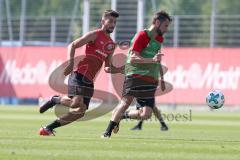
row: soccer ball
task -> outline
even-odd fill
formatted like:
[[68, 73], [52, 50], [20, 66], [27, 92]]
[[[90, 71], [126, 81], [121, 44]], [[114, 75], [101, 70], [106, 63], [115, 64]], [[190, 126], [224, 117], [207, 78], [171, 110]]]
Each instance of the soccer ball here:
[[223, 93], [221, 91], [215, 90], [210, 92], [209, 92], [207, 96], [206, 97], [206, 102], [209, 107], [213, 109], [218, 109], [222, 107], [224, 103], [225, 99]]

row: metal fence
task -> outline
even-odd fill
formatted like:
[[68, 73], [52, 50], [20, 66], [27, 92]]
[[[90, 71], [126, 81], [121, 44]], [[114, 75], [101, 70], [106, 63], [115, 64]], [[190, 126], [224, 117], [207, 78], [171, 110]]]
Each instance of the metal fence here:
[[[79, 0], [71, 1], [69, 5], [72, 9], [70, 15], [40, 15], [40, 16], [24, 14], [21, 10], [25, 8], [28, 0], [18, 1], [19, 5], [17, 8], [19, 14], [11, 12], [11, 7], [9, 2], [17, 0], [11, 0], [7, 1], [0, 0], [0, 45], [65, 45], [80, 36], [84, 33], [100, 26], [100, 20], [102, 11], [109, 8], [112, 8], [120, 12], [120, 16], [113, 37], [116, 41], [129, 40], [140, 29], [146, 28], [150, 25], [151, 17], [147, 10], [149, 10], [149, 6], [144, 4], [147, 2], [144, 0], [120, 0]], [[179, 15], [175, 14], [173, 17], [173, 21], [170, 27], [169, 32], [165, 37], [165, 46], [176, 47], [240, 47], [240, 15], [217, 15], [213, 14], [207, 15]], [[160, 0], [158, 1], [152, 1], [152, 10], [156, 10], [153, 4], [161, 5]]]
[[171, 25], [168, 33], [165, 38], [165, 45], [173, 47], [240, 47], [240, 42], [239, 40], [240, 36], [240, 15], [233, 16], [229, 16], [219, 15], [215, 17], [213, 29], [211, 29], [211, 16], [185, 16], [174, 16], [173, 21]]

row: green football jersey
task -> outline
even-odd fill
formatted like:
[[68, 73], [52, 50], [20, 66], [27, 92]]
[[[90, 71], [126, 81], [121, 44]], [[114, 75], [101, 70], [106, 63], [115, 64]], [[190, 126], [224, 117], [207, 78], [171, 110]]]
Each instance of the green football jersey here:
[[[135, 64], [130, 63], [131, 49], [128, 52], [128, 54], [125, 67], [125, 75], [129, 75], [138, 74], [140, 75], [153, 77], [156, 80], [158, 80], [159, 76], [159, 70], [160, 64], [159, 62], [147, 63], [133, 63]], [[146, 58], [153, 58], [158, 52], [161, 48], [161, 43], [156, 40], [152, 35], [152, 33], [148, 30], [144, 30], [147, 34], [150, 39], [150, 41], [147, 46], [148, 47], [144, 48], [140, 54], [141, 57]], [[131, 41], [131, 46], [132, 44], [134, 37]]]

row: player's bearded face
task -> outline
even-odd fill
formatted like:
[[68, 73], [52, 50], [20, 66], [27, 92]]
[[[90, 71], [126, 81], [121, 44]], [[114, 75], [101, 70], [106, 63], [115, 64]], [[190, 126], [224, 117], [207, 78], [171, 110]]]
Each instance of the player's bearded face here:
[[156, 31], [157, 31], [158, 34], [162, 36], [163, 34], [159, 26]]
[[104, 24], [103, 24], [105, 29], [107, 33], [112, 33], [113, 32], [116, 25], [116, 18], [112, 17], [109, 17], [104, 20]]
[[159, 26], [158, 28], [157, 26], [157, 30], [156, 30], [158, 34], [162, 36], [162, 35], [168, 31], [168, 27], [170, 22], [168, 21], [170, 20], [166, 20], [162, 22], [161, 22]]

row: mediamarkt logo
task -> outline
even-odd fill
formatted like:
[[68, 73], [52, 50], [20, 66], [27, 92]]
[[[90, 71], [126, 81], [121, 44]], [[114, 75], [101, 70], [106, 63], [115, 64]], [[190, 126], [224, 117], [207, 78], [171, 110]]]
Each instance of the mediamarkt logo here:
[[20, 67], [17, 66], [17, 64], [16, 60], [7, 60], [5, 64], [3, 70], [1, 70], [0, 75], [0, 83], [5, 84], [16, 84], [27, 85], [44, 84], [48, 84], [48, 79], [51, 73], [61, 64], [62, 64], [62, 61], [52, 61], [49, 65], [46, 61], [40, 60], [35, 64], [30, 63], [26, 63], [24, 66]]
[[202, 67], [199, 63], [192, 63], [188, 69], [184, 68], [182, 65], [178, 65], [175, 70], [171, 70], [165, 74], [165, 80], [173, 84], [174, 88], [183, 89], [191, 88], [192, 89], [200, 89], [205, 88], [209, 89], [213, 88], [224, 89], [228, 89], [237, 90], [239, 85], [240, 73], [240, 67], [233, 66], [229, 66], [227, 70], [221, 70], [221, 64], [219, 63], [208, 63], [206, 68], [204, 70]]
[[[175, 69], [171, 69], [164, 75], [164, 79], [172, 84], [175, 89], [200, 89], [204, 88], [209, 89], [213, 88], [237, 90], [239, 86], [240, 72], [240, 67], [234, 66], [230, 66], [226, 69], [222, 69], [220, 63], [208, 63], [205, 69], [198, 63], [193, 63], [187, 68], [182, 65], [177, 65]], [[45, 61], [41, 60], [35, 64], [27, 63], [22, 67], [18, 67], [16, 60], [7, 60], [3, 68], [0, 73], [0, 83], [5, 84], [18, 84], [25, 85], [46, 84], [48, 83], [48, 79], [50, 75], [58, 66], [62, 64], [62, 61], [52, 61], [50, 64]]]

